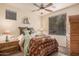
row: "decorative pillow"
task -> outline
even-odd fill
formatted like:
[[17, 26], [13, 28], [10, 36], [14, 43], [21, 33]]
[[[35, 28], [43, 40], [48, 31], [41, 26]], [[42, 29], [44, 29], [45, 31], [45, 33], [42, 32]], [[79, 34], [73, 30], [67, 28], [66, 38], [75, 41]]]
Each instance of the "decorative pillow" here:
[[24, 41], [24, 37], [23, 34], [19, 35], [17, 38], [19, 41], [19, 45], [22, 46]]

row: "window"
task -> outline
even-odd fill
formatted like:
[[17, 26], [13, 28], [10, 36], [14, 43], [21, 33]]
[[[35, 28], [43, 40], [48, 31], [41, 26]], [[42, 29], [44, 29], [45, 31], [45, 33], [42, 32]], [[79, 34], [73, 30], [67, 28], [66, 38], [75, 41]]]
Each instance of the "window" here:
[[49, 18], [49, 34], [60, 35], [65, 35], [66, 33], [66, 14], [62, 14], [62, 15], [53, 16]]

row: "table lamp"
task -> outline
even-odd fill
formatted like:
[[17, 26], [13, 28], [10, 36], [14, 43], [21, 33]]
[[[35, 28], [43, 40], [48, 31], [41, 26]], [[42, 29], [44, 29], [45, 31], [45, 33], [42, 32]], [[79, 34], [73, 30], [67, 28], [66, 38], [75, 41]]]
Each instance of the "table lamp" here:
[[3, 34], [7, 35], [6, 36], [6, 40], [4, 41], [8, 42], [9, 40], [8, 39], [8, 35], [11, 35], [11, 32], [7, 30], [7, 32], [6, 30]]

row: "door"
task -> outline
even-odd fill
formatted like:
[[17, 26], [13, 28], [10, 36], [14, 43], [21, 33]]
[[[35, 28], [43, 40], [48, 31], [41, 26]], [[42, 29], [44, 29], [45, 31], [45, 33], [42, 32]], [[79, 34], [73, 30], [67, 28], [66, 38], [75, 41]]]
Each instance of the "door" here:
[[79, 15], [72, 15], [74, 16], [69, 16], [70, 26], [70, 55], [79, 55]]

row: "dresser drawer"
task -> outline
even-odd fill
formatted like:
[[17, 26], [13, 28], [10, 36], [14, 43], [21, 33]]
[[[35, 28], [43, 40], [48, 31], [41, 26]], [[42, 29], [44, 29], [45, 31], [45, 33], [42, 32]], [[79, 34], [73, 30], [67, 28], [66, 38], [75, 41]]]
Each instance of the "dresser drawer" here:
[[10, 42], [0, 43], [0, 54], [4, 54], [2, 55], [6, 54], [9, 54], [14, 53], [19, 51], [19, 41], [12, 41], [14, 42]]

